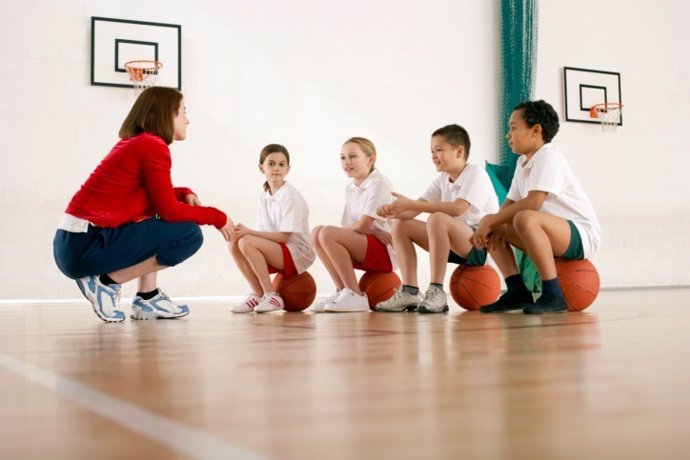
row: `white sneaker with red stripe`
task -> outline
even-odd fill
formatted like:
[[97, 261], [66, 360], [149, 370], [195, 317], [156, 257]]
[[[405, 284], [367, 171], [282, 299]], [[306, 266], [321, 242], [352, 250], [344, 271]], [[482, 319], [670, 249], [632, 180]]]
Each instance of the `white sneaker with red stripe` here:
[[258, 313], [264, 313], [284, 309], [284, 303], [281, 297], [274, 292], [264, 294], [259, 303], [253, 310]]
[[240, 303], [231, 307], [231, 311], [234, 313], [246, 313], [253, 312], [254, 310], [261, 300], [261, 297], [252, 293], [247, 295], [245, 299]]

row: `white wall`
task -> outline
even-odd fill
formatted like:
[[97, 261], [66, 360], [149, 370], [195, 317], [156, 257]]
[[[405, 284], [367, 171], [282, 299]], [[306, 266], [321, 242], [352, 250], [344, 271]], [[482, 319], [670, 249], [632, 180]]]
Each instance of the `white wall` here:
[[[423, 2], [354, 0], [337, 9], [331, 1], [216, 1], [176, 2], [174, 9], [169, 1], [3, 1], [0, 17], [0, 55], [7, 64], [0, 70], [5, 91], [0, 103], [2, 169], [0, 251], [0, 298], [76, 298], [79, 292], [53, 265], [51, 244], [56, 222], [73, 193], [115, 142], [119, 127], [133, 101], [131, 90], [89, 86], [90, 16], [99, 16], [182, 24], [183, 85], [190, 122], [187, 141], [173, 144], [173, 177], [176, 184], [191, 186], [204, 202], [225, 209], [235, 220], [254, 224], [256, 200], [263, 180], [257, 170], [258, 154], [265, 143], [284, 143], [292, 153], [291, 181], [302, 191], [311, 206], [311, 224], [339, 223], [346, 177], [338, 167], [341, 142], [355, 134], [373, 139], [379, 152], [379, 169], [391, 178], [399, 191], [416, 196], [436, 175], [428, 154], [430, 132], [453, 121], [466, 125], [474, 144], [472, 158], [477, 163], [495, 159], [496, 53], [497, 7], [488, 2], [445, 0]], [[161, 273], [161, 284], [172, 295], [211, 296], [242, 295], [247, 289], [216, 229], [205, 228], [206, 242], [198, 254], [181, 266]], [[325, 270], [317, 263], [311, 270], [322, 293], [332, 290]], [[124, 295], [133, 293], [133, 286], [127, 286]], [[429, 280], [424, 266], [422, 280]]]
[[[172, 5], [169, 1], [0, 0], [0, 76], [4, 89], [0, 105], [0, 298], [78, 298], [74, 284], [59, 273], [52, 259], [52, 238], [58, 217], [74, 192], [115, 142], [118, 128], [134, 99], [130, 90], [89, 86], [90, 16], [182, 24], [183, 89], [191, 122], [186, 141], [172, 144], [174, 183], [192, 187], [206, 203], [225, 209], [235, 220], [252, 223], [262, 178], [255, 169], [260, 148], [271, 141], [285, 144], [292, 153], [291, 181], [303, 192], [311, 207], [311, 225], [339, 222], [346, 176], [339, 169], [338, 153], [342, 141], [355, 134], [372, 138], [379, 151], [379, 167], [401, 192], [416, 196], [435, 175], [428, 153], [429, 133], [446, 123], [457, 122], [469, 129], [473, 141], [472, 162], [497, 161], [498, 13], [495, 3], [481, 0], [377, 1], [353, 0], [336, 9], [332, 1], [198, 1]], [[621, 1], [542, 2], [540, 6], [540, 42], [537, 96], [552, 101], [562, 115], [562, 66], [621, 71], [626, 123], [615, 135], [601, 134], [595, 126], [565, 122], [558, 139], [595, 203], [605, 230], [606, 243], [596, 260], [605, 286], [686, 285], [689, 250], [681, 244], [688, 232], [690, 209], [684, 180], [690, 171], [683, 134], [688, 131], [688, 86], [682, 78], [688, 74], [688, 7], [680, 0], [654, 2], [654, 7]], [[244, 294], [246, 288], [215, 228], [205, 228], [206, 242], [198, 254], [181, 266], [161, 273], [161, 285], [174, 296], [223, 296]], [[311, 270], [322, 293], [331, 289], [325, 270], [317, 262]], [[599, 26], [618, 31], [614, 44], [605, 46], [593, 33]], [[426, 283], [429, 271], [423, 266], [419, 282]]]
[[581, 0], [574, 2], [542, 0], [540, 4], [540, 32], [536, 96], [553, 102], [560, 115], [564, 119], [562, 66], [621, 72], [624, 123], [615, 134], [605, 133], [596, 125], [564, 122], [555, 141], [564, 149], [570, 162], [594, 203], [604, 231], [604, 245], [595, 259], [604, 286], [617, 287], [690, 285], [690, 246], [686, 241], [690, 233], [690, 150], [688, 136], [690, 129], [690, 86], [687, 80], [690, 70], [690, 5], [685, 1], [667, 0], [652, 2], [616, 0]]

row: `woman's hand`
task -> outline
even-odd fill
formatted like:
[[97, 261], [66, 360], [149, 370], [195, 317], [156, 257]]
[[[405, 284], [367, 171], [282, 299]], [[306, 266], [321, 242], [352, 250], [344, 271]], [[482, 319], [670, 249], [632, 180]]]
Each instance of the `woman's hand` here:
[[200, 201], [196, 195], [192, 194], [189, 194], [185, 196], [185, 203], [191, 206], [202, 206], [201, 202]]
[[234, 224], [234, 222], [228, 217], [226, 224], [222, 227], [219, 230], [226, 241], [231, 241], [232, 237], [232, 231]]

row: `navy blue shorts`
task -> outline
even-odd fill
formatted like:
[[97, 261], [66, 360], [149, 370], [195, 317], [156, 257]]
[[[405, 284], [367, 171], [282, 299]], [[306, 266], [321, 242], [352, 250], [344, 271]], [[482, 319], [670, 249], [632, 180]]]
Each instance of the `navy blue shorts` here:
[[59, 229], [56, 233], [53, 244], [54, 256], [58, 268], [69, 278], [75, 279], [87, 276], [106, 274], [135, 265], [154, 256], [161, 265], [174, 266], [192, 256], [202, 245], [203, 237], [200, 227], [194, 222], [166, 222], [152, 218], [136, 223], [131, 223], [115, 228], [103, 228], [90, 225], [87, 233], [74, 233]]

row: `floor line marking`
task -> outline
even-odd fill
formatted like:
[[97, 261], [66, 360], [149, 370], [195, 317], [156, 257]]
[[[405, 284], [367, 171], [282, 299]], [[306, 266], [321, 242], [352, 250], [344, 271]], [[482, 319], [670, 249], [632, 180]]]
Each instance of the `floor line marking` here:
[[196, 429], [146, 410], [29, 363], [0, 353], [0, 366], [5, 368], [60, 395], [97, 414], [147, 438], [154, 440], [167, 447], [195, 458], [208, 459], [270, 460], [270, 457], [223, 441], [201, 430]]

